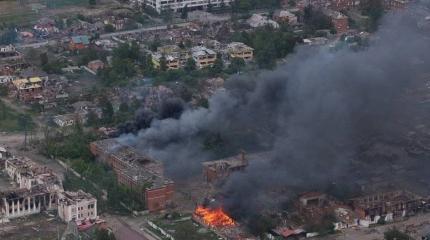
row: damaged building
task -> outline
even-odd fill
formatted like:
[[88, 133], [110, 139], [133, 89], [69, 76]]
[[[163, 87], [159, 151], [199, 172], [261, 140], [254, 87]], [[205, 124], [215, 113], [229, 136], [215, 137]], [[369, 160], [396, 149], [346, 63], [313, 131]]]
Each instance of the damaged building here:
[[57, 202], [56, 193], [49, 190], [45, 185], [39, 185], [30, 189], [20, 189], [3, 192], [0, 193], [0, 204], [2, 219], [12, 219], [39, 213], [46, 210], [55, 210], [57, 206]]
[[173, 181], [163, 176], [163, 167], [162, 163], [140, 153], [135, 148], [120, 143], [114, 139], [106, 139], [100, 141], [92, 142], [90, 145], [91, 152], [96, 156], [98, 160], [112, 168], [117, 176], [118, 183], [132, 190], [137, 193], [142, 202], [144, 202], [149, 211], [157, 211], [165, 209], [172, 200], [174, 192], [174, 185]]
[[205, 180], [210, 183], [228, 177], [232, 172], [241, 171], [245, 169], [248, 165], [248, 160], [246, 156], [245, 157], [245, 152], [242, 152], [238, 155], [227, 158], [214, 161], [208, 161], [202, 163], [203, 167], [203, 175]]
[[74, 192], [64, 192], [61, 180], [51, 169], [40, 165], [26, 158], [21, 158], [13, 156], [8, 156], [3, 162], [2, 168], [9, 178], [17, 184], [17, 189], [0, 192], [0, 222], [4, 222], [12, 219], [40, 213], [44, 211], [57, 210], [61, 219], [67, 222], [72, 220], [93, 219], [97, 218], [97, 200], [89, 194], [82, 191]]
[[387, 222], [397, 219], [416, 214], [423, 206], [424, 202], [422, 197], [414, 193], [404, 190], [389, 190], [385, 191], [382, 191], [371, 193], [355, 198], [351, 199], [351, 203], [355, 210], [360, 213], [360, 225], [365, 226], [377, 223], [381, 219]]
[[66, 191], [59, 194], [58, 207], [58, 214], [61, 219], [66, 222], [75, 221], [83, 221], [89, 219], [97, 219], [97, 200], [91, 194], [83, 192], [84, 191], [80, 190], [76, 192], [72, 192]]

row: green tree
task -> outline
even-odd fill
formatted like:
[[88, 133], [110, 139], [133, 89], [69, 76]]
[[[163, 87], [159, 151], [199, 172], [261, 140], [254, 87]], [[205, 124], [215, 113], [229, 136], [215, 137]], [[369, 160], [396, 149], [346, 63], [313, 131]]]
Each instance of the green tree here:
[[116, 240], [116, 239], [113, 233], [105, 229], [97, 229], [95, 232], [95, 240]]
[[193, 58], [189, 58], [186, 63], [184, 69], [187, 72], [191, 72], [195, 70], [196, 70], [197, 66], [196, 68], [196, 63], [194, 59]]
[[304, 12], [303, 19], [306, 26], [308, 30], [313, 31], [321, 29], [332, 29], [333, 25], [331, 19], [327, 16], [320, 10], [315, 8], [311, 6], [313, 5], [309, 5], [305, 7]]
[[88, 126], [97, 126], [99, 121], [99, 119], [96, 113], [92, 110], [90, 110], [87, 115], [87, 119], [86, 124]]
[[114, 111], [112, 103], [110, 102], [108, 98], [104, 96], [104, 97], [101, 98], [100, 102], [100, 106], [102, 110], [102, 122], [105, 124], [111, 124], [113, 121]]
[[383, 2], [382, 0], [362, 0], [364, 1], [360, 1], [360, 5], [362, 12], [362, 14], [369, 16], [369, 20], [370, 20], [368, 28], [369, 31], [374, 31], [376, 30], [380, 20], [382, 17], [384, 13], [384, 9]]
[[213, 10], [213, 5], [210, 0], [209, 1], [207, 7], [207, 12], [212, 12]]
[[106, 24], [104, 27], [104, 31], [108, 33], [114, 32], [115, 31], [115, 27], [111, 24]]
[[214, 63], [212, 67], [211, 68], [211, 73], [216, 75], [217, 74], [221, 73], [223, 71], [224, 67], [224, 63], [222, 59], [222, 55], [221, 54], [217, 54], [217, 58]]
[[402, 232], [395, 228], [389, 230], [385, 232], [384, 233], [384, 240], [411, 240], [414, 239], [407, 234], [403, 232]]
[[46, 52], [42, 53], [40, 55], [40, 64], [42, 67], [47, 65], [49, 62], [48, 56]]
[[0, 100], [0, 120], [5, 120], [7, 117], [7, 108], [3, 101]]
[[181, 13], [181, 18], [184, 19], [188, 19], [188, 10], [189, 12], [188, 7], [188, 5], [186, 5], [182, 8]]
[[239, 73], [243, 68], [246, 64], [244, 60], [241, 58], [233, 58], [228, 68], [228, 72], [231, 73]]
[[0, 45], [5, 45], [12, 44], [16, 43], [18, 36], [18, 35], [14, 27], [10, 27], [10, 28], [6, 30], [3, 34], [0, 35]]
[[88, 0], [89, 5], [93, 6], [96, 5], [96, 0]]
[[166, 71], [168, 67], [167, 66], [167, 60], [165, 56], [166, 55], [162, 55], [160, 59], [160, 71]]
[[0, 85], [0, 96], [4, 97], [8, 95], [8, 90], [7, 86], [3, 85]]
[[167, 8], [162, 10], [160, 16], [161, 14], [161, 16], [164, 21], [165, 22], [170, 24], [173, 18], [173, 10], [169, 7]]

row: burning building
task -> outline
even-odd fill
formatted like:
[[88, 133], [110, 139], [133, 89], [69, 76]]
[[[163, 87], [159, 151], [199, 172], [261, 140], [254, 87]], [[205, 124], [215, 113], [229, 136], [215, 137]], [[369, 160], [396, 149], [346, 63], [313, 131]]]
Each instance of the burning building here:
[[117, 177], [118, 183], [132, 190], [137, 193], [142, 202], [144, 202], [149, 211], [157, 211], [165, 209], [172, 200], [174, 192], [174, 182], [164, 176], [162, 163], [140, 153], [134, 148], [120, 143], [114, 139], [107, 139], [90, 143], [90, 150], [98, 159], [100, 161], [112, 167]]
[[208, 226], [217, 228], [222, 227], [232, 227], [236, 225], [235, 221], [229, 216], [224, 211], [221, 207], [212, 208], [210, 207], [206, 207], [202, 205], [199, 205], [195, 210], [194, 214], [195, 218], [202, 222], [203, 224]]
[[236, 221], [224, 210], [222, 206], [217, 204], [214, 199], [212, 201], [201, 204], [196, 207], [192, 217], [193, 220], [198, 223], [209, 228], [213, 231], [219, 236], [224, 239], [239, 240], [250, 240], [255, 238], [248, 234], [244, 227]]

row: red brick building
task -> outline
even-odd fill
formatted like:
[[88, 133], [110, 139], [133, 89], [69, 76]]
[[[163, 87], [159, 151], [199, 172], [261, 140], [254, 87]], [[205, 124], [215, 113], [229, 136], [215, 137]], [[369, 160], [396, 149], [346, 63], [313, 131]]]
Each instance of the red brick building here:
[[108, 139], [90, 143], [90, 151], [96, 156], [98, 160], [112, 167], [117, 177], [117, 182], [121, 185], [125, 186], [135, 192], [144, 204], [150, 212], [164, 210], [168, 204], [172, 202], [174, 191], [174, 182], [171, 180], [163, 176], [163, 167], [161, 163], [153, 159], [138, 153], [137, 150], [129, 146], [121, 144], [114, 139]]
[[349, 30], [349, 26], [348, 17], [339, 12], [337, 12], [333, 11], [332, 14], [329, 15], [333, 24], [333, 25], [336, 30], [337, 34], [341, 34], [345, 33]]

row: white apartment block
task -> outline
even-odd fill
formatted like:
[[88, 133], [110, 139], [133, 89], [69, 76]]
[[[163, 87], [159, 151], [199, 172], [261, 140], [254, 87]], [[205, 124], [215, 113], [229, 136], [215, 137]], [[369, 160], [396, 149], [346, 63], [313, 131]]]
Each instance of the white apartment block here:
[[234, 0], [135, 0], [153, 8], [154, 9], [159, 13], [164, 9], [170, 9], [176, 12], [180, 11], [182, 9], [186, 6], [191, 10], [199, 9], [201, 10], [206, 9], [209, 4], [210, 4], [214, 7], [219, 7], [223, 4], [227, 5], [226, 6], [230, 5], [230, 3]]

